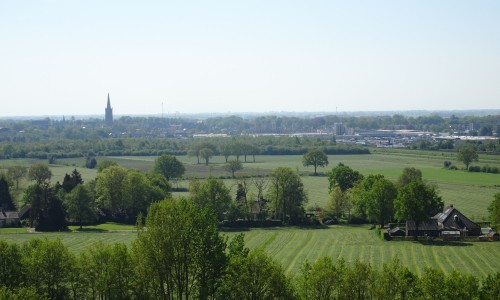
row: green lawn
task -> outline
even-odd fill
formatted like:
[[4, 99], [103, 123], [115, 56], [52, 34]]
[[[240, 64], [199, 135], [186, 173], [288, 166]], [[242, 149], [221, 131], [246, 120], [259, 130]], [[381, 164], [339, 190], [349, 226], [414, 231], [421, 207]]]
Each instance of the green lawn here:
[[[447, 244], [426, 244], [410, 241], [393, 241], [389, 242], [381, 240], [373, 230], [369, 230], [367, 226], [333, 226], [325, 229], [284, 228], [254, 229], [244, 231], [246, 244], [251, 249], [262, 247], [268, 254], [281, 263], [288, 274], [296, 274], [305, 260], [312, 262], [323, 256], [329, 256], [335, 259], [341, 257], [350, 263], [358, 259], [364, 262], [368, 262], [375, 267], [379, 267], [384, 263], [389, 263], [393, 256], [397, 256], [404, 266], [408, 266], [411, 270], [421, 274], [425, 267], [434, 267], [447, 273], [454, 269], [479, 276], [483, 276], [500, 270], [500, 242], [479, 242]], [[122, 243], [129, 245], [137, 236], [136, 232], [126, 231], [83, 232], [43, 233], [5, 233], [4, 229], [0, 229], [0, 239], [10, 242], [21, 243], [32, 238], [60, 239], [72, 251], [78, 253], [99, 241], [107, 244], [116, 243]], [[222, 233], [231, 237], [240, 232], [231, 231]], [[122, 229], [121, 225], [115, 225]]]

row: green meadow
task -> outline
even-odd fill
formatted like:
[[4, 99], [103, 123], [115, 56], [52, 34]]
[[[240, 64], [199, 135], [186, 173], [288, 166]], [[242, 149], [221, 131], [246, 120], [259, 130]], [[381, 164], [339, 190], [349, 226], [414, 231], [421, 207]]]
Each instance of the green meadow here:
[[[247, 245], [251, 248], [261, 247], [283, 265], [287, 273], [295, 274], [305, 260], [313, 261], [322, 256], [341, 257], [348, 262], [353, 262], [358, 259], [377, 267], [397, 256], [403, 264], [420, 274], [425, 267], [433, 267], [448, 272], [453, 269], [481, 276], [500, 270], [500, 242], [426, 243], [407, 241], [383, 241], [367, 226], [332, 226], [324, 229], [287, 228], [253, 229], [244, 231]], [[475, 221], [484, 221], [487, 217], [487, 208], [495, 193], [500, 192], [500, 174], [472, 173], [459, 170], [448, 170], [443, 168], [443, 161], [448, 160], [461, 169], [463, 165], [456, 161], [454, 153], [372, 149], [371, 155], [343, 155], [329, 156], [330, 165], [326, 168], [318, 168], [319, 176], [312, 176], [313, 167], [302, 167], [301, 156], [257, 156], [254, 163], [252, 157], [248, 157], [243, 170], [237, 172], [236, 176], [266, 176], [275, 168], [283, 166], [293, 168], [301, 174], [309, 199], [307, 206], [315, 205], [324, 206], [328, 199], [328, 183], [326, 173], [341, 162], [365, 174], [382, 174], [392, 180], [397, 180], [404, 167], [415, 167], [421, 169], [424, 179], [436, 185], [446, 205], [452, 204]], [[69, 232], [53, 233], [29, 233], [24, 229], [0, 229], [0, 239], [20, 243], [35, 237], [53, 239], [58, 238], [73, 251], [77, 253], [100, 241], [104, 243], [113, 243], [120, 242], [129, 245], [136, 236], [133, 226], [107, 223], [100, 225], [87, 227], [82, 231], [78, 231], [76, 227], [71, 227]], [[174, 183], [178, 187], [187, 188], [191, 178], [224, 177], [227, 185], [234, 191], [236, 183], [223, 168], [225, 161], [223, 157], [213, 157], [208, 165], [198, 164], [195, 157], [182, 156], [178, 158], [186, 165], [185, 179]], [[84, 180], [92, 180], [97, 174], [96, 170], [84, 169], [84, 158], [75, 159], [59, 159], [55, 165], [49, 165], [53, 173], [53, 182], [62, 181], [64, 174], [72, 172], [75, 168], [81, 173]], [[99, 157], [98, 162], [107, 159], [116, 161], [119, 165], [144, 171], [151, 171], [156, 157]], [[481, 155], [479, 161], [472, 165], [487, 165], [500, 167], [500, 157], [496, 156]], [[11, 165], [20, 164], [27, 166], [37, 162], [46, 162], [35, 160], [0, 160], [0, 170]], [[230, 238], [240, 231], [222, 232]], [[186, 192], [174, 192], [174, 196], [186, 195]], [[28, 182], [23, 182], [22, 187], [26, 186]]]
[[[443, 168], [443, 161], [448, 160], [461, 169], [463, 164], [455, 160], [455, 152], [440, 152], [378, 149], [371, 149], [372, 154], [366, 155], [330, 155], [328, 168], [318, 168], [319, 176], [311, 176], [314, 168], [302, 166], [301, 157], [292, 155], [282, 156], [257, 156], [254, 163], [252, 157], [248, 156], [243, 170], [237, 172], [235, 176], [266, 176], [276, 167], [284, 166], [292, 168], [300, 173], [309, 197], [308, 206], [324, 206], [328, 199], [328, 183], [326, 173], [340, 162], [351, 167], [365, 175], [372, 174], [381, 174], [392, 180], [397, 180], [404, 167], [415, 167], [421, 169], [424, 179], [436, 185], [446, 205], [452, 204], [475, 221], [484, 221], [487, 217], [487, 207], [492, 200], [495, 193], [500, 192], [500, 174], [474, 173], [457, 170], [448, 170]], [[179, 159], [184, 163], [186, 168], [185, 179], [174, 183], [174, 187], [188, 188], [191, 178], [206, 178], [210, 176], [229, 178], [230, 174], [223, 169], [225, 161], [223, 157], [217, 156], [212, 158], [208, 166], [202, 163], [197, 165], [196, 157], [179, 156]], [[97, 171], [83, 168], [84, 158], [73, 158], [71, 159], [58, 159], [56, 164], [50, 166], [53, 173], [53, 182], [62, 181], [64, 174], [72, 172], [75, 168], [81, 173], [84, 180], [89, 180], [95, 178]], [[154, 163], [155, 157], [141, 157], [99, 157], [98, 161], [109, 159], [115, 161], [122, 166], [147, 172], [152, 170]], [[500, 167], [500, 156], [486, 155], [480, 155], [479, 161], [472, 164], [481, 166], [486, 165]], [[0, 171], [11, 165], [19, 164], [27, 166], [34, 163], [47, 161], [26, 160], [6, 160], [0, 161]], [[234, 190], [235, 181], [231, 179], [226, 179], [226, 184]], [[177, 192], [173, 195], [183, 195], [187, 193]]]
[[[410, 241], [384, 241], [378, 237], [374, 230], [369, 230], [369, 226], [331, 226], [320, 229], [300, 228], [296, 227], [280, 228], [253, 229], [244, 231], [234, 231], [221, 233], [230, 238], [241, 232], [245, 234], [246, 245], [251, 249], [262, 248], [270, 255], [280, 263], [288, 274], [296, 274], [305, 260], [312, 262], [324, 256], [328, 256], [335, 259], [342, 258], [349, 263], [359, 260], [378, 268], [384, 263], [389, 263], [395, 255], [402, 263], [413, 271], [422, 274], [425, 267], [431, 267], [439, 269], [446, 273], [450, 272], [452, 269], [482, 277], [500, 270], [500, 242], [457, 242], [445, 244], [441, 242], [426, 243]], [[0, 238], [9, 242], [22, 243], [33, 238], [60, 239], [71, 251], [78, 253], [100, 241], [107, 244], [116, 243], [123, 243], [129, 246], [136, 237], [137, 233], [130, 231], [126, 225], [120, 231], [120, 226], [114, 224], [111, 229], [92, 230], [81, 232], [76, 231], [57, 233], [13, 233], [0, 228]]]

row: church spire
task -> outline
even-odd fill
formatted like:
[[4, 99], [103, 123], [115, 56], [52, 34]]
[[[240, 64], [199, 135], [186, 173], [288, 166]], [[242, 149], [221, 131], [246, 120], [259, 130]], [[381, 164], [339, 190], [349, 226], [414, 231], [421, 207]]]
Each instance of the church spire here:
[[107, 109], [110, 109], [111, 108], [110, 101], [110, 97], [108, 92], [107, 103]]
[[110, 99], [109, 93], [108, 92], [107, 102], [107, 106], [105, 109], [105, 123], [109, 126], [111, 126], [113, 122], [113, 109], [111, 108]]

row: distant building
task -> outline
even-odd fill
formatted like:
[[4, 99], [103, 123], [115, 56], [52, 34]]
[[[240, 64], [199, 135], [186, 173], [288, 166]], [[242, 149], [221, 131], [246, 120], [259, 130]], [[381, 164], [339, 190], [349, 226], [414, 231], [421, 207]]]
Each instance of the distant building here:
[[105, 123], [108, 125], [112, 125], [113, 121], [113, 110], [110, 104], [110, 100], [109, 93], [108, 94], [107, 102], [107, 106], [105, 109]]
[[346, 128], [343, 123], [334, 123], [334, 132], [336, 136], [346, 135]]

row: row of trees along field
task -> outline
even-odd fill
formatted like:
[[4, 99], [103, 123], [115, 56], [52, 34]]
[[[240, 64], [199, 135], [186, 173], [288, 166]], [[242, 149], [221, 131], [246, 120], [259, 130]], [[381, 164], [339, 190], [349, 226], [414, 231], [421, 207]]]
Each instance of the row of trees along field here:
[[189, 155], [198, 158], [198, 164], [200, 160], [205, 161], [215, 155], [220, 155], [226, 158], [230, 156], [241, 157], [246, 161], [249, 157], [254, 160], [256, 155], [301, 155], [314, 148], [321, 148], [326, 154], [369, 154], [369, 149], [347, 144], [336, 144], [335, 137], [331, 136], [327, 139], [304, 137], [238, 137], [190, 139], [140, 138], [102, 138], [75, 140], [68, 144], [67, 139], [39, 139], [27, 141], [5, 141], [0, 143], [0, 159], [19, 158], [36, 158], [40, 159], [84, 157], [91, 158], [97, 156], [158, 156], [167, 154], [176, 155]]
[[[312, 220], [306, 218], [305, 214], [308, 197], [301, 177], [296, 171], [286, 167], [277, 167], [266, 177], [236, 178], [236, 196], [231, 196], [230, 190], [221, 179], [194, 180], [190, 182], [189, 191], [196, 204], [214, 209], [219, 221], [226, 220], [231, 222], [240, 219], [250, 221], [279, 220], [285, 224], [332, 221], [343, 219], [350, 223], [364, 223], [369, 222], [383, 226], [388, 222], [412, 220], [419, 224], [443, 209], [443, 202], [434, 186], [423, 181], [421, 170], [413, 168], [405, 168], [397, 183], [393, 182], [378, 173], [365, 176], [341, 163], [328, 172], [328, 179], [329, 198], [325, 207], [310, 207], [306, 210], [316, 210], [316, 215]], [[163, 155], [156, 159], [152, 172], [145, 173], [120, 167], [111, 161], [103, 161], [98, 166], [98, 174], [95, 180], [84, 183], [78, 171], [74, 170], [72, 174], [66, 174], [62, 183], [50, 184], [51, 172], [47, 165], [39, 164], [32, 165], [27, 172], [29, 178], [34, 182], [25, 190], [22, 205], [31, 208], [29, 226], [42, 230], [60, 230], [65, 228], [66, 220], [80, 225], [101, 221], [133, 222], [139, 213], [145, 214], [150, 204], [170, 196], [172, 188], [171, 181], [182, 177], [185, 170], [184, 166], [175, 156]], [[11, 210], [14, 205], [9, 192], [9, 187], [16, 187], [20, 177], [11, 177], [27, 173], [20, 167], [12, 167], [0, 178], [0, 190], [2, 197], [2, 206]], [[328, 157], [322, 152], [314, 149], [303, 156], [303, 164], [318, 167], [328, 166]], [[227, 164], [227, 170], [233, 173], [237, 170], [233, 163], [241, 167], [241, 163], [231, 159]], [[246, 222], [247, 226], [252, 226], [256, 223]], [[493, 216], [499, 212], [490, 212]]]
[[199, 203], [190, 199], [180, 198], [153, 203], [150, 207], [145, 223], [138, 219], [138, 235], [130, 249], [121, 244], [109, 245], [97, 244], [77, 255], [71, 252], [58, 240], [45, 240], [33, 239], [21, 245], [0, 241], [0, 298], [7, 299], [332, 299], [496, 299], [500, 293], [500, 271], [481, 278], [451, 270], [447, 275], [436, 269], [427, 269], [419, 276], [401, 265], [397, 258], [379, 268], [359, 261], [348, 263], [340, 259], [335, 261], [328, 257], [321, 258], [314, 262], [303, 264], [299, 273], [293, 277], [287, 276], [279, 264], [261, 249], [249, 250], [245, 245], [243, 234], [236, 235], [230, 242], [217, 230], [217, 215], [208, 207], [199, 207]]

